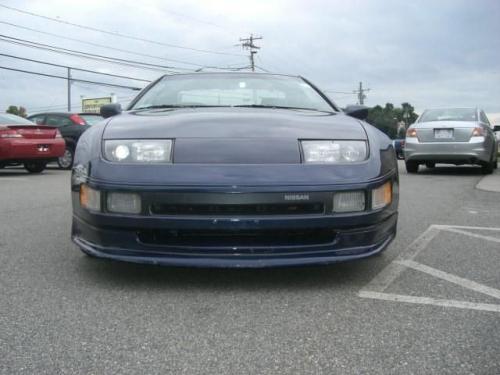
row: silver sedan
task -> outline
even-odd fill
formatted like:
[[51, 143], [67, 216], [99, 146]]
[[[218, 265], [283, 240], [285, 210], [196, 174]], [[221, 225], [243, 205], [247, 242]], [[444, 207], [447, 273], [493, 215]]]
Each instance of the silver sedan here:
[[406, 168], [409, 173], [417, 173], [420, 164], [424, 164], [429, 168], [433, 168], [436, 163], [442, 163], [459, 165], [466, 164], [474, 164], [481, 165], [484, 173], [492, 173], [497, 166], [497, 140], [484, 111], [476, 108], [446, 108], [425, 110], [413, 125], [409, 127], [407, 131], [404, 152]]

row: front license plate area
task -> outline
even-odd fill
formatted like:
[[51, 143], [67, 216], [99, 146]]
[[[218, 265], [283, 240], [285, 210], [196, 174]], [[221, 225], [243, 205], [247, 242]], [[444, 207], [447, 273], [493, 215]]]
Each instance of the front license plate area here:
[[434, 129], [434, 135], [435, 139], [449, 139], [453, 138], [453, 129]]
[[41, 153], [49, 152], [50, 148], [49, 145], [38, 145], [37, 148], [38, 152], [43, 152]]

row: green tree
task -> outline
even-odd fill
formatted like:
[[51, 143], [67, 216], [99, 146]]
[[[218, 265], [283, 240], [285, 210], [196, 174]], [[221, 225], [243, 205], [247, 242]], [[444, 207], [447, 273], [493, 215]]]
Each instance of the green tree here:
[[11, 107], [10, 105], [6, 111], [8, 113], [12, 114], [17, 115], [19, 114], [19, 110], [18, 110], [17, 106], [15, 106], [11, 105]]
[[398, 129], [401, 133], [400, 124], [404, 123], [406, 128], [416, 120], [418, 116], [414, 111], [414, 107], [407, 103], [402, 103], [400, 107], [396, 107], [391, 103], [386, 103], [384, 107], [377, 105], [369, 110], [369, 113], [367, 118], [367, 122], [373, 125], [393, 139], [397, 136], [402, 136], [398, 133]]
[[18, 107], [13, 105], [10, 105], [6, 111], [8, 113], [20, 116], [25, 118], [26, 116], [27, 118], [27, 112], [25, 107], [21, 106]]

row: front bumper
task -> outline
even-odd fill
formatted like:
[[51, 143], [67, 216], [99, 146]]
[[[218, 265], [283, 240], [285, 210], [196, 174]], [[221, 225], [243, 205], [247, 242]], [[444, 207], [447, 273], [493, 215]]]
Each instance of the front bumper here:
[[448, 163], [468, 163], [489, 162], [491, 159], [491, 154], [486, 146], [486, 142], [432, 142], [420, 143], [417, 139], [411, 138], [407, 138], [404, 150], [405, 161], [430, 161]]
[[[146, 205], [159, 200], [185, 203], [194, 200], [217, 206], [221, 202], [227, 204], [272, 203], [275, 197], [289, 193], [310, 195], [312, 201], [325, 202], [325, 212], [320, 213], [312, 211], [295, 214], [285, 213], [261, 215], [253, 213], [241, 215], [228, 212], [216, 214], [204, 212], [190, 213], [185, 212], [153, 214], [149, 208], [138, 215], [120, 215], [103, 212], [93, 213], [80, 208], [77, 190], [72, 193], [74, 211], [73, 216], [72, 239], [84, 252], [97, 257], [141, 263], [183, 266], [214, 267], [264, 267], [321, 264], [364, 258], [382, 252], [395, 236], [397, 227], [398, 183], [396, 173], [384, 179], [362, 185], [350, 186], [312, 187], [308, 189], [300, 186], [300, 194], [295, 187], [281, 187], [283, 193], [247, 192], [194, 192], [190, 190], [173, 192], [143, 190], [136, 188], [129, 190], [140, 194]], [[385, 183], [389, 178], [395, 185], [392, 204], [380, 210], [343, 214], [329, 214], [332, 192], [340, 190], [369, 189]]]

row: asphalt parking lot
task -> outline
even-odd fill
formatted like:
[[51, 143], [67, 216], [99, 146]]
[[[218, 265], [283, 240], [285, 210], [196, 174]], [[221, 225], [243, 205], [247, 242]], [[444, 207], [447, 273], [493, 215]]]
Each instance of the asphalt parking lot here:
[[471, 167], [439, 167], [408, 176], [401, 165], [401, 194], [398, 236], [383, 255], [362, 261], [323, 267], [253, 270], [184, 269], [135, 265], [92, 259], [81, 254], [69, 239], [71, 216], [69, 193], [69, 172], [49, 168], [43, 175], [29, 175], [22, 169], [0, 169], [0, 373], [5, 374], [242, 374], [307, 374], [499, 374], [500, 368], [500, 193], [475, 189], [483, 177], [479, 169]]

